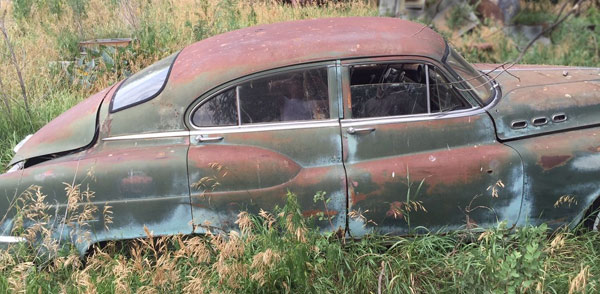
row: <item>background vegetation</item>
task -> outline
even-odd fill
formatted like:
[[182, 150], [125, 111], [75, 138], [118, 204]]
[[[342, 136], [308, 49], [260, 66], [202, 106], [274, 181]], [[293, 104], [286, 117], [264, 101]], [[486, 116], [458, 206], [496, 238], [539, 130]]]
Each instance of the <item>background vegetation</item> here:
[[[481, 235], [462, 232], [445, 235], [425, 235], [410, 239], [374, 236], [358, 241], [345, 241], [319, 234], [299, 214], [292, 194], [290, 204], [278, 211], [251, 216], [242, 213], [239, 218], [241, 233], [231, 233], [228, 238], [217, 236], [182, 238], [151, 238], [127, 244], [110, 244], [83, 261], [73, 251], [62, 251], [55, 260], [43, 260], [29, 248], [24, 247], [10, 252], [0, 250], [0, 292], [69, 293], [89, 292], [138, 293], [185, 292], [193, 293], [286, 292], [367, 293], [588, 293], [600, 291], [600, 237], [595, 233], [580, 234], [564, 230], [549, 236], [546, 226], [507, 231], [502, 225]], [[12, 148], [17, 142], [84, 98], [193, 42], [216, 34], [251, 25], [315, 17], [338, 16], [377, 15], [377, 8], [373, 2], [355, 1], [300, 5], [283, 4], [275, 1], [246, 0], [15, 0], [1, 1], [0, 46], [0, 173], [13, 155]], [[578, 14], [569, 18], [548, 35], [554, 45], [536, 45], [525, 53], [522, 63], [600, 66], [600, 13], [598, 5], [588, 1]], [[517, 58], [525, 44], [508, 37], [504, 28], [488, 20], [463, 37], [444, 33], [457, 48], [472, 62], [504, 63]], [[554, 21], [562, 5], [543, 1], [521, 3], [530, 9], [517, 16], [519, 23]], [[82, 57], [77, 42], [89, 39], [131, 37], [135, 41], [126, 48], [99, 48]], [[490, 44], [491, 48], [481, 49], [484, 43]]]

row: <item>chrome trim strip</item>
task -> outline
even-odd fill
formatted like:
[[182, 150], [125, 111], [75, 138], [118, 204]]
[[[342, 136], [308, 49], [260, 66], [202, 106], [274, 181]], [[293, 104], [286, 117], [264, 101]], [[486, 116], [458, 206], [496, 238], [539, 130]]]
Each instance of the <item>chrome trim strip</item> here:
[[29, 134], [16, 145], [13, 149], [14, 153], [18, 153], [18, 152], [21, 148], [33, 135], [34, 134]]
[[[544, 67], [536, 68], [524, 68], [506, 69], [506, 71], [542, 71], [540, 70], [549, 71], [557, 71], [562, 70], [560, 71], [571, 70], [600, 70], [600, 68], [588, 67], [570, 67], [566, 66], [564, 67], [554, 67], [542, 68]], [[498, 72], [505, 71], [505, 69], [499, 68], [500, 69], [490, 70], [480, 70], [483, 72], [487, 73], [494, 72]]]
[[0, 243], [21, 243], [26, 242], [26, 239], [22, 237], [6, 236], [0, 236]]
[[265, 131], [288, 130], [300, 129], [315, 128], [330, 127], [339, 126], [339, 121], [336, 119], [328, 119], [330, 120], [314, 121], [290, 122], [288, 123], [284, 122], [276, 123], [258, 124], [237, 126], [219, 127], [212, 127], [190, 131], [190, 136], [201, 135], [224, 134], [236, 133], [253, 132]]
[[421, 121], [426, 121], [442, 119], [456, 118], [463, 117], [485, 113], [486, 112], [484, 109], [476, 107], [474, 108], [443, 113], [425, 114], [409, 115], [405, 116], [389, 117], [366, 118], [342, 120], [341, 122], [342, 128], [349, 127], [361, 126], [366, 125], [374, 125], [394, 123], [416, 122]]
[[[425, 64], [425, 69], [426, 83], [426, 87], [427, 105], [428, 112], [430, 115], [431, 111], [431, 103], [430, 90], [429, 73], [429, 69], [427, 64]], [[440, 108], [441, 110], [441, 105], [437, 108]]]
[[220, 127], [213, 127], [189, 131], [164, 132], [129, 135], [110, 137], [101, 139], [105, 141], [136, 140], [143, 139], [150, 139], [178, 137], [202, 135], [221, 134], [264, 131], [301, 129], [339, 126], [339, 123], [337, 119], [331, 119], [329, 120], [316, 121], [286, 122], [248, 125]]
[[103, 138], [102, 140], [105, 141], [113, 141], [126, 140], [149, 139], [164, 138], [189, 136], [190, 132], [188, 131], [176, 131], [174, 132], [167, 132], [149, 133], [130, 135], [119, 136]]
[[337, 99], [338, 103], [338, 118], [343, 119], [344, 117], [344, 112], [343, 91], [342, 70], [341, 60], [337, 60], [336, 63], [336, 69], [337, 93], [337, 97], [333, 98], [330, 97], [330, 99]]
[[[237, 119], [238, 117], [237, 121], [238, 125], [240, 125], [242, 124], [241, 119], [241, 115], [240, 96], [240, 90], [239, 92], [240, 86], [238, 86], [240, 85], [236, 86], [236, 101]], [[193, 119], [193, 117], [191, 121], [190, 119], [190, 123]]]

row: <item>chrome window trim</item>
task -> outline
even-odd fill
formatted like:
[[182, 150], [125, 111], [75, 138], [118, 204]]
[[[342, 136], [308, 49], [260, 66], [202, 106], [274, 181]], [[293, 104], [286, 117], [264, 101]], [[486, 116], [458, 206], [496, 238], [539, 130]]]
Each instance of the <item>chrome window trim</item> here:
[[487, 112], [479, 107], [471, 107], [473, 108], [452, 111], [448, 112], [434, 113], [429, 114], [425, 113], [421, 114], [397, 116], [377, 117], [370, 118], [350, 119], [346, 119], [341, 121], [342, 128], [369, 125], [374, 125], [396, 123], [414, 122], [435, 120], [453, 118], [465, 117], [485, 113]]
[[[405, 55], [407, 56], [398, 56], [377, 58], [376, 60], [365, 60], [363, 59], [342, 61], [342, 65], [348, 67], [359, 65], [375, 64], [404, 63], [419, 63], [424, 65], [431, 66], [433, 70], [439, 69], [437, 72], [446, 79], [451, 82], [455, 82], [455, 77], [452, 72], [448, 69], [446, 64], [425, 56]], [[471, 108], [458, 110], [456, 111], [468, 111], [474, 109], [478, 109], [482, 107], [477, 98], [473, 97], [468, 93], [464, 93], [460, 91], [454, 90], [454, 92], [462, 101], [471, 106]], [[422, 113], [424, 114], [406, 115], [402, 117], [427, 115], [429, 113]], [[429, 84], [429, 79], [427, 79], [427, 84]], [[366, 119], [374, 119], [372, 118], [363, 118]], [[428, 103], [429, 101], [429, 93], [428, 95]]]
[[152, 133], [136, 134], [119, 136], [103, 138], [102, 141], [114, 141], [127, 140], [150, 139], [167, 138], [176, 137], [180, 137], [189, 136], [190, 131], [175, 131], [173, 132], [162, 132]]
[[266, 131], [287, 130], [329, 127], [339, 126], [339, 119], [327, 119], [329, 120], [309, 121], [300, 121], [286, 122], [270, 123], [235, 126], [211, 127], [189, 131], [160, 132], [154, 133], [135, 134], [103, 138], [102, 141], [142, 140], [145, 139], [154, 139], [178, 137], [183, 137], [200, 135], [223, 134]]
[[[196, 110], [210, 99], [223, 92], [235, 86], [236, 87], [245, 82], [251, 80], [258, 79], [278, 74], [297, 70], [317, 68], [323, 68], [327, 69], [333, 67], [335, 68], [337, 60], [330, 60], [328, 61], [322, 61], [313, 63], [299, 64], [277, 68], [255, 73], [232, 80], [221, 85], [201, 95], [191, 103], [186, 112], [186, 122], [191, 129], [196, 130], [200, 130], [208, 128], [221, 128], [225, 126], [198, 127], [193, 122], [193, 116]], [[238, 120], [241, 126], [241, 113], [238, 112]], [[329, 101], [333, 97], [328, 97]], [[236, 126], [226, 126], [229, 127], [238, 127]], [[314, 120], [310, 120], [310, 122], [314, 122]]]
[[[425, 68], [426, 84], [426, 88], [427, 104], [427, 108], [428, 114], [431, 114], [431, 105], [430, 88], [429, 69], [429, 65], [427, 64], [425, 64]], [[441, 106], [438, 106], [440, 109], [441, 111]], [[459, 97], [460, 100], [463, 97]]]
[[338, 118], [342, 119], [343, 117], [344, 119], [344, 110], [343, 95], [343, 91], [342, 70], [342, 65], [341, 60], [336, 60], [336, 77], [337, 97], [332, 97], [329, 99], [337, 99], [338, 103]]
[[238, 126], [208, 127], [190, 131], [189, 133], [191, 136], [202, 135], [223, 134], [240, 133], [270, 131], [285, 130], [304, 129], [313, 128], [332, 127], [334, 126], [339, 127], [339, 119], [327, 119], [329, 120], [307, 121], [279, 122], [273, 123], [250, 124]]

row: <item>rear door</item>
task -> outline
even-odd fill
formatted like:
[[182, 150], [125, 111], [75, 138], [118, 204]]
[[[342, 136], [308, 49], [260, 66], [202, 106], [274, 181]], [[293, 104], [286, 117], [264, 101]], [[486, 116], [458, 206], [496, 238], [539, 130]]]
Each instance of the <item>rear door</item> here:
[[[346, 211], [346, 185], [343, 165], [339, 119], [339, 107], [335, 75], [336, 69], [332, 62], [277, 70], [248, 77], [228, 84], [199, 99], [188, 113], [191, 132], [188, 165], [193, 219], [197, 233], [209, 228], [227, 231], [236, 227], [234, 222], [239, 211], [246, 211], [257, 214], [261, 209], [269, 211], [277, 205], [284, 206], [287, 192], [296, 194], [304, 216], [314, 216], [317, 223], [324, 230], [345, 229]], [[314, 201], [314, 195], [320, 192], [326, 193], [323, 200]]]
[[342, 128], [344, 160], [348, 179], [350, 234], [359, 235], [376, 230], [384, 233], [403, 234], [413, 232], [417, 228], [434, 231], [493, 226], [499, 221], [507, 220], [509, 226], [517, 222], [520, 211], [523, 182], [521, 160], [514, 150], [496, 141], [493, 123], [484, 109], [476, 107], [452, 87], [444, 70], [431, 61], [422, 59], [380, 59], [367, 61], [354, 61], [345, 63], [342, 69], [344, 74], [344, 118], [341, 123]]

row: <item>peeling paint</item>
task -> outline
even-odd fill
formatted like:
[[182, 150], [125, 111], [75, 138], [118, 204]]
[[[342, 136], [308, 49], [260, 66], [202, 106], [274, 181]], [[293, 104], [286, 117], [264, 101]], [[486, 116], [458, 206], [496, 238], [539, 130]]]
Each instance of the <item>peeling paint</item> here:
[[600, 154], [592, 154], [581, 157], [580, 157], [574, 160], [573, 161], [572, 165], [574, 169], [585, 171], [596, 171], [600, 170]]

